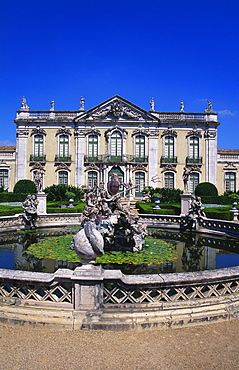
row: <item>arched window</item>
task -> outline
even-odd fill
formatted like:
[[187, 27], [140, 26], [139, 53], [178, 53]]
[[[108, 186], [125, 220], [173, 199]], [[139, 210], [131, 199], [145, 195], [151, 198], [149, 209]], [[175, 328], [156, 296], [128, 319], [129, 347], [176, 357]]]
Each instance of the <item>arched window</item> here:
[[137, 162], [144, 161], [145, 161], [145, 136], [141, 135], [137, 135], [135, 138], [135, 158]]
[[122, 136], [120, 132], [118, 131], [114, 131], [111, 137], [111, 146], [110, 151], [111, 159], [114, 160], [121, 160], [122, 158]]
[[166, 172], [164, 175], [164, 186], [165, 188], [174, 189], [174, 173], [172, 172]]
[[172, 161], [175, 155], [174, 154], [174, 137], [172, 136], [166, 136], [164, 139], [164, 157], [168, 159], [170, 163]]
[[43, 135], [42, 135], [39, 134], [34, 136], [34, 156], [35, 158], [39, 158], [39, 159], [43, 157], [44, 153], [43, 148], [43, 144], [44, 140], [43, 139]]
[[58, 184], [61, 184], [68, 185], [69, 179], [68, 172], [66, 171], [59, 171], [58, 174]]
[[145, 173], [143, 172], [136, 172], [135, 175], [135, 184], [136, 188], [135, 193], [135, 197], [141, 197], [143, 196], [142, 191], [144, 190], [145, 186]]
[[0, 187], [4, 187], [4, 190], [8, 189], [9, 185], [8, 184], [8, 170], [4, 169], [0, 169]]
[[95, 171], [89, 171], [88, 174], [87, 182], [88, 186], [92, 187], [92, 188], [97, 185], [98, 181], [98, 173]]
[[88, 157], [92, 159], [97, 160], [98, 154], [98, 136], [96, 135], [89, 135], [88, 140]]
[[236, 190], [236, 174], [233, 172], [226, 172], [225, 175], [225, 189], [226, 191], [230, 191], [235, 192]]
[[194, 194], [196, 186], [199, 184], [199, 173], [196, 173], [194, 172], [190, 174], [189, 181], [189, 189], [192, 194]]
[[69, 157], [69, 136], [67, 135], [60, 135], [59, 140], [59, 157], [61, 158], [65, 158]]

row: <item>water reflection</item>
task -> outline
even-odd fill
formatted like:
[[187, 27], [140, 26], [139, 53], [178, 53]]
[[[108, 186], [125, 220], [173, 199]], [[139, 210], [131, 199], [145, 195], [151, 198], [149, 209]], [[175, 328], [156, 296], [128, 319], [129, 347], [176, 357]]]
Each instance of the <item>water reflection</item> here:
[[[102, 266], [106, 269], [121, 269], [124, 274], [159, 274], [163, 273], [201, 271], [204, 270], [235, 266], [239, 265], [239, 240], [237, 239], [214, 236], [203, 234], [187, 232], [182, 233], [174, 231], [164, 230], [149, 230], [150, 235], [172, 243], [178, 254], [178, 258], [173, 262], [165, 263], [157, 265], [147, 265], [109, 264]], [[45, 230], [26, 232], [4, 233], [0, 234], [0, 268], [9, 269], [16, 269], [42, 272], [53, 272], [60, 268], [67, 268], [74, 269], [78, 264], [64, 261], [57, 261], [49, 259], [39, 259], [24, 252], [30, 245], [39, 241], [48, 236], [55, 236], [69, 233], [73, 233], [76, 231], [68, 228], [62, 229], [54, 228]]]

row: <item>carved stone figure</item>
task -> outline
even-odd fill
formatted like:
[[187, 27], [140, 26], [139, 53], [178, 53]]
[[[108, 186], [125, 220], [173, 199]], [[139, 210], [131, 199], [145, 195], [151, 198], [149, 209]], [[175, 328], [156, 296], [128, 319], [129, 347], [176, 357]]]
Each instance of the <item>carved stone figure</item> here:
[[37, 208], [38, 202], [37, 197], [34, 193], [33, 195], [28, 195], [22, 205], [24, 210], [22, 216], [23, 214], [23, 218], [27, 226], [28, 226], [32, 229], [35, 229], [35, 220], [37, 216]]
[[75, 236], [71, 248], [75, 250], [76, 254], [81, 258], [88, 261], [93, 259], [94, 260], [95, 258], [104, 254], [104, 241], [102, 236], [100, 232], [96, 230], [96, 226], [94, 222], [90, 221], [87, 221], [84, 226], [84, 228], [79, 231]]
[[85, 100], [82, 96], [80, 99], [80, 111], [84, 111], [85, 109]]
[[190, 173], [191, 172], [189, 168], [185, 167], [184, 168], [183, 177], [184, 189], [184, 193], [188, 193], [188, 185]]
[[120, 181], [118, 176], [115, 172], [111, 177], [111, 180], [108, 182], [107, 187], [108, 191], [110, 195], [116, 195], [118, 193], [120, 185]]
[[55, 103], [53, 99], [50, 103], [51, 106], [50, 111], [54, 111], [55, 109]]
[[201, 198], [199, 197], [192, 196], [191, 201], [190, 207], [188, 213], [184, 218], [184, 221], [186, 221], [186, 223], [184, 226], [184, 228], [191, 230], [190, 231], [199, 229], [198, 228], [199, 220], [206, 217], [205, 213], [203, 211], [204, 207], [202, 205]]
[[147, 237], [148, 233], [146, 229], [146, 224], [138, 224], [138, 217], [135, 218], [135, 224], [134, 222], [131, 226], [133, 234], [133, 238], [135, 243], [133, 247], [133, 251], [136, 252], [140, 252], [138, 251], [142, 250], [145, 237], [146, 235]]
[[205, 112], [210, 113], [208, 112], [213, 112], [212, 100], [208, 100], [207, 103], [208, 104], [206, 110], [205, 108]]
[[21, 99], [21, 106], [20, 110], [29, 110], [30, 109], [28, 105], [27, 104], [26, 98], [23, 96]]
[[180, 112], [184, 112], [184, 103], [182, 100], [180, 103]]
[[39, 169], [37, 169], [34, 173], [34, 182], [37, 188], [38, 193], [41, 193], [43, 189], [43, 171], [42, 171]]
[[103, 119], [109, 116], [114, 117], [118, 119], [123, 116], [125, 116], [128, 118], [134, 119], [138, 119], [142, 116], [136, 112], [135, 111], [130, 109], [126, 106], [123, 105], [121, 101], [115, 100], [112, 104], [101, 110], [93, 114], [92, 113], [92, 118], [95, 119]]
[[152, 98], [149, 103], [150, 105], [150, 111], [155, 111], [155, 103], [154, 98]]

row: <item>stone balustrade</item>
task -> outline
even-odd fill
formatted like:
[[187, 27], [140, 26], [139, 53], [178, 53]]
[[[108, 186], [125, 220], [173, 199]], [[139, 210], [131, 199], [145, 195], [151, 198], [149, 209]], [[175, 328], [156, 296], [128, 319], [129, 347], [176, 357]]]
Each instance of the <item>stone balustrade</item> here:
[[[37, 217], [35, 223], [37, 228], [49, 227], [66, 226], [80, 225], [82, 218], [82, 214], [78, 213], [58, 213], [52, 214], [41, 215]], [[219, 220], [203, 218], [199, 222], [200, 229], [197, 231], [207, 232], [207, 231], [223, 235], [232, 235], [239, 236], [239, 222], [233, 221]], [[139, 214], [140, 222], [147, 223], [147, 226], [152, 227], [157, 227], [173, 229], [179, 229], [180, 225], [184, 225], [185, 221], [183, 220], [181, 216], [171, 215], [149, 214]], [[0, 232], [13, 231], [19, 229], [25, 229], [25, 225], [21, 214], [13, 216], [0, 216]]]
[[147, 328], [168, 328], [214, 321], [219, 320], [229, 320], [239, 316], [239, 267], [200, 272], [171, 274], [147, 275], [124, 275], [120, 270], [103, 270], [101, 266], [88, 264], [80, 266], [74, 270], [60, 269], [53, 274], [6, 270], [0, 269], [0, 321], [9, 322], [39, 324], [71, 329], [136, 330]]

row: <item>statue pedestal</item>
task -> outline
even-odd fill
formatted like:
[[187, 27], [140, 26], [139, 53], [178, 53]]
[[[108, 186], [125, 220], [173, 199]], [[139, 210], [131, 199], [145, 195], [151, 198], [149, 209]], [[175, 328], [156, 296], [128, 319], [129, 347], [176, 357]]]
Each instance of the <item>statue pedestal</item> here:
[[188, 193], [183, 193], [185, 194], [180, 194], [181, 200], [181, 216], [183, 216], [187, 214], [188, 214], [191, 202], [192, 195]]
[[74, 280], [75, 293], [74, 302], [74, 306], [75, 310], [90, 310], [99, 308], [102, 304], [103, 300], [103, 287], [102, 289], [103, 277], [102, 266], [96, 266], [92, 264], [87, 264], [77, 267], [74, 271], [73, 275], [72, 280]]
[[38, 202], [37, 209], [37, 215], [45, 215], [47, 214], [46, 209], [46, 204], [47, 194], [46, 194], [42, 192], [43, 193], [37, 193], [37, 198]]

